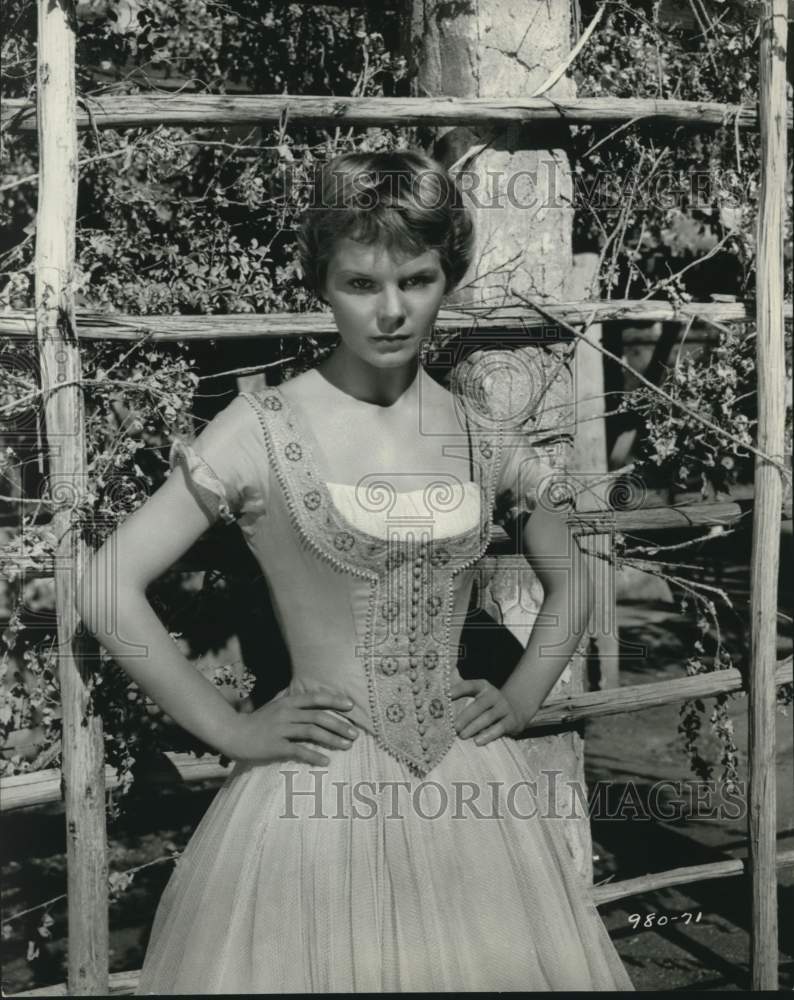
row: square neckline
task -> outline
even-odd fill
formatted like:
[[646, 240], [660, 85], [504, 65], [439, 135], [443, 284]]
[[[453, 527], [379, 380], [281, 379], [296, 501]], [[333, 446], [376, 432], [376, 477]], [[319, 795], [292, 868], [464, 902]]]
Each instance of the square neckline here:
[[[384, 539], [367, 531], [348, 519], [335, 503], [328, 483], [333, 481], [324, 479], [324, 473], [328, 465], [319, 459], [321, 455], [324, 460], [317, 438], [299, 406], [294, 405], [278, 385], [267, 389], [275, 391], [292, 419], [302, 439], [301, 444], [305, 448], [307, 465], [310, 470], [317, 487], [321, 491], [328, 506], [348, 532], [363, 538], [370, 544], [374, 542], [381, 545], [385, 543], [406, 546], [413, 544], [408, 538]], [[439, 544], [445, 543], [449, 545], [461, 541], [474, 533], [482, 534], [484, 519], [486, 534], [490, 536], [490, 516], [485, 516], [484, 511], [487, 505], [483, 484], [473, 479], [465, 481], [477, 487], [480, 508], [476, 523], [464, 530], [436, 540]], [[471, 440], [467, 430], [470, 467], [472, 467]], [[352, 484], [337, 484], [347, 486]]]

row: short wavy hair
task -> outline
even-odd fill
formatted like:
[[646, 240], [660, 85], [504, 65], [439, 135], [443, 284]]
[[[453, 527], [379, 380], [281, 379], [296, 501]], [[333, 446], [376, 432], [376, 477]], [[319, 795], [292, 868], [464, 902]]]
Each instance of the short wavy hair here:
[[398, 150], [387, 152], [354, 152], [342, 154], [324, 164], [315, 177], [309, 205], [302, 216], [298, 236], [299, 254], [305, 285], [322, 300], [328, 264], [337, 242], [345, 237], [367, 244], [380, 243], [417, 256], [429, 250], [437, 250], [446, 279], [446, 292], [455, 287], [468, 269], [473, 253], [473, 221], [456, 184], [439, 163], [419, 151]]

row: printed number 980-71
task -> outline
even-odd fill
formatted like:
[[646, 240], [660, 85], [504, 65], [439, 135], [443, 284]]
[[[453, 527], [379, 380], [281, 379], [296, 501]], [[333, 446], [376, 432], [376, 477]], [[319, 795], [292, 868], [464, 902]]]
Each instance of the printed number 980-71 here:
[[700, 923], [702, 916], [701, 910], [696, 913], [686, 911], [678, 914], [658, 914], [654, 912], [647, 914], [632, 914], [628, 916], [628, 921], [636, 931], [639, 927], [650, 929], [654, 927], [662, 927], [666, 926], [670, 923], [680, 921], [686, 924], [695, 923]]

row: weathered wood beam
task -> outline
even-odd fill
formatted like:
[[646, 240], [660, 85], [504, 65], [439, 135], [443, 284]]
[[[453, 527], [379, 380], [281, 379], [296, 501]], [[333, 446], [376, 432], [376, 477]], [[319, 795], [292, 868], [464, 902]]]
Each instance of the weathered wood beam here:
[[[77, 312], [78, 338], [132, 341], [148, 336], [152, 341], [167, 341], [273, 337], [331, 336], [337, 332], [330, 312], [204, 315], [196, 316], [172, 315], [137, 316], [125, 314]], [[688, 303], [680, 308], [659, 300], [605, 300], [600, 302], [580, 301], [543, 304], [549, 313], [571, 324], [612, 321], [653, 322], [658, 321], [688, 323], [692, 316], [717, 323], [754, 322], [756, 313], [754, 303]], [[548, 322], [528, 308], [496, 309], [471, 307], [465, 311], [450, 309], [440, 309], [436, 323], [438, 330], [476, 329], [480, 332], [514, 331], [518, 329], [548, 328]], [[33, 314], [28, 311], [0, 312], [0, 335], [26, 337], [34, 334]], [[785, 318], [791, 319], [794, 314], [791, 301], [783, 304]]]
[[[776, 853], [776, 827], [777, 821], [775, 768], [776, 694], [774, 682], [778, 620], [777, 610], [780, 545], [780, 507], [784, 492], [781, 470], [756, 455], [750, 590], [751, 628], [751, 679], [749, 703], [749, 799], [748, 822], [751, 887], [751, 990], [778, 990], [778, 931]], [[763, 0], [760, 11], [759, 94], [761, 141], [761, 181], [757, 235], [757, 313], [756, 360], [758, 409], [757, 448], [782, 464], [788, 461], [784, 454], [785, 406], [785, 359], [783, 307], [784, 281], [783, 258], [786, 212], [787, 134], [785, 125], [787, 82], [786, 78], [787, 0]]]
[[[61, 799], [59, 769], [44, 769], [40, 771], [0, 778], [0, 808], [3, 812], [23, 808], [34, 807]], [[167, 756], [185, 782], [196, 782], [204, 780], [222, 778], [230, 772], [231, 764], [223, 767], [218, 763], [218, 755], [212, 754], [198, 758], [189, 753], [167, 752]], [[106, 788], [110, 790], [120, 785], [116, 769], [105, 763], [104, 768]]]
[[[644, 710], [691, 699], [712, 697], [722, 693], [740, 692], [743, 688], [743, 679], [739, 669], [732, 668], [700, 675], [600, 691], [585, 693], [563, 701], [548, 702], [536, 715], [531, 728], [535, 728], [574, 723], [582, 720]], [[773, 682], [773, 690], [792, 681], [792, 656], [777, 664]]]
[[38, 114], [39, 184], [35, 258], [35, 323], [51, 494], [54, 503], [53, 526], [58, 541], [54, 559], [55, 600], [57, 623], [57, 656], [62, 714], [62, 767], [58, 775], [64, 790], [66, 821], [69, 992], [74, 995], [105, 995], [108, 988], [108, 872], [104, 781], [104, 744], [101, 718], [89, 709], [90, 668], [81, 659], [74, 591], [85, 557], [85, 547], [74, 519], [74, 507], [85, 486], [85, 426], [80, 378], [80, 356], [74, 321], [74, 279], [78, 165], [78, 142], [76, 122], [74, 6], [72, 0], [38, 0], [37, 91]]
[[[691, 699], [712, 697], [722, 693], [740, 692], [744, 689], [740, 670], [730, 669], [697, 676], [572, 695], [568, 697], [552, 699], [540, 709], [527, 732], [576, 723], [583, 720], [644, 710]], [[0, 778], [0, 810], [5, 811], [39, 805], [60, 799], [57, 768]], [[220, 766], [217, 755], [208, 754], [196, 759], [192, 754], [168, 752], [167, 756], [185, 782], [222, 778], [229, 774], [232, 765]], [[778, 686], [792, 682], [792, 656], [777, 664], [773, 683]], [[118, 780], [115, 769], [106, 764], [105, 780], [109, 789], [117, 786]]]
[[[628, 533], [702, 527], [734, 527], [752, 511], [752, 497], [739, 501], [711, 501], [682, 504], [678, 506], [653, 506], [634, 510], [584, 511], [568, 514], [568, 525], [574, 535], [609, 533], [613, 531]], [[493, 524], [487, 555], [520, 555], [513, 540], [499, 525]], [[792, 499], [785, 499], [781, 507], [781, 519], [786, 522], [792, 522]], [[191, 558], [178, 561], [175, 566], [189, 563], [191, 570], [207, 568]], [[40, 568], [41, 574], [51, 574], [52, 567], [43, 563]], [[0, 523], [14, 523], [12, 518], [5, 516]], [[43, 516], [36, 524], [49, 523]]]
[[[715, 102], [630, 98], [509, 98], [354, 97], [277, 95], [145, 94], [86, 96], [76, 122], [80, 128], [153, 127], [159, 125], [253, 125], [276, 124], [284, 121], [303, 126], [332, 127], [339, 125], [411, 125], [442, 126], [553, 121], [574, 124], [609, 124], [634, 120], [705, 127], [758, 128], [758, 114], [756, 108]], [[9, 99], [2, 104], [0, 119], [5, 126], [20, 129], [35, 129], [35, 109], [26, 99]], [[792, 128], [792, 114], [788, 112], [788, 127]]]
[[[730, 500], [696, 503], [686, 503], [679, 506], [651, 506], [634, 510], [585, 511], [568, 514], [568, 522], [574, 535], [615, 531], [626, 533], [641, 533], [647, 531], [720, 526], [731, 527], [739, 523], [752, 508], [752, 499], [739, 502]], [[781, 504], [781, 515], [789, 521], [792, 515], [792, 502], [789, 498]]]
[[[624, 898], [675, 886], [686, 885], [704, 881], [747, 874], [748, 862], [741, 859], [730, 859], [723, 861], [679, 868], [593, 887], [593, 897], [596, 905], [602, 905]], [[776, 868], [780, 870], [794, 865], [794, 849], [788, 849], [778, 853], [775, 860]]]

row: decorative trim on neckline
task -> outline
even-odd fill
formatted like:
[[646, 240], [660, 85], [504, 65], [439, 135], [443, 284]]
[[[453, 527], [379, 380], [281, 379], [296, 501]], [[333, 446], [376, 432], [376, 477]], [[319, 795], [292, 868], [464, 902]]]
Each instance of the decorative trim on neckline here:
[[450, 648], [455, 576], [479, 560], [490, 542], [496, 473], [500, 467], [502, 434], [483, 433], [472, 457], [481, 507], [477, 523], [461, 533], [435, 539], [426, 531], [407, 532], [405, 538], [380, 538], [370, 534], [344, 518], [333, 502], [328, 484], [320, 477], [310, 438], [285, 397], [275, 386], [253, 393], [242, 393], [259, 417], [269, 461], [276, 476], [295, 532], [310, 550], [337, 569], [368, 580], [370, 585], [362, 646], [357, 647], [366, 674], [370, 714], [378, 746], [423, 777], [443, 758], [457, 738], [454, 707], [450, 692], [451, 655]]
[[[252, 393], [242, 393], [257, 413], [273, 469], [278, 479], [295, 528], [301, 536], [319, 555], [342, 569], [359, 575], [380, 576], [389, 555], [394, 557], [400, 546], [422, 544], [432, 549], [434, 545], [432, 532], [419, 525], [414, 539], [385, 539], [367, 532], [348, 520], [334, 503], [328, 484], [321, 476], [311, 437], [298, 413], [278, 387], [268, 387]], [[497, 472], [501, 455], [502, 437], [500, 433], [480, 436], [474, 457], [475, 484], [480, 490], [481, 506], [478, 524], [443, 539], [444, 548], [450, 551], [458, 571], [484, 555], [491, 537], [491, 520]]]

